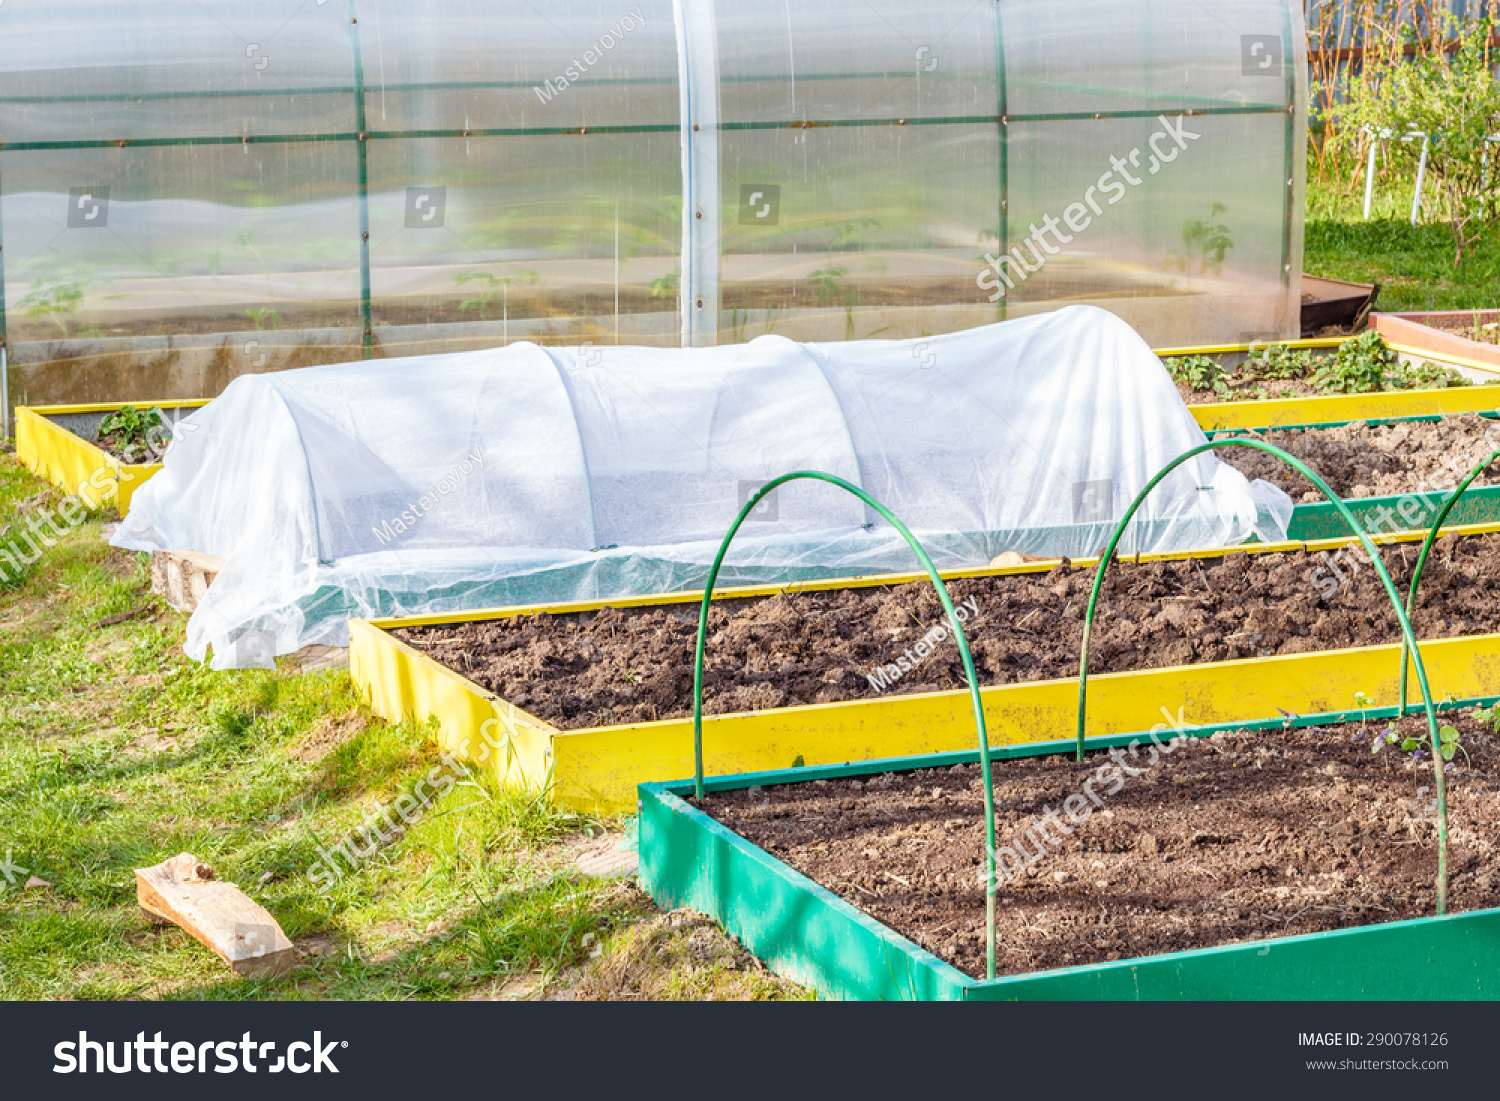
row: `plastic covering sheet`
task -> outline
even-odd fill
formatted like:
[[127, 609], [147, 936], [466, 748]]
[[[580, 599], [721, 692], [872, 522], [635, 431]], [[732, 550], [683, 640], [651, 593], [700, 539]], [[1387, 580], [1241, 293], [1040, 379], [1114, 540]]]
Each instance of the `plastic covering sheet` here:
[[[486, 351], [305, 369], [239, 378], [214, 402], [181, 422], [162, 471], [137, 493], [113, 543], [135, 550], [194, 549], [228, 561], [188, 623], [187, 652], [200, 661], [212, 647], [214, 668], [251, 666], [311, 643], [347, 645], [347, 617], [429, 614], [522, 603], [592, 599], [700, 588], [722, 537], [751, 495], [773, 477], [798, 470], [823, 470], [859, 484], [909, 524], [942, 568], [973, 567], [1004, 551], [1077, 556], [1097, 553], [1136, 494], [1169, 460], [1206, 440], [1154, 354], [1126, 324], [1100, 309], [1083, 306], [926, 340], [801, 344], [773, 336], [719, 349], [546, 348], [524, 343]], [[914, 559], [901, 537], [850, 494], [806, 479], [777, 488], [743, 526], [726, 561], [723, 584], [784, 581], [910, 570]], [[1208, 453], [1181, 466], [1148, 499], [1121, 545], [1125, 552], [1163, 551], [1284, 538], [1293, 505], [1279, 489], [1247, 479]]]

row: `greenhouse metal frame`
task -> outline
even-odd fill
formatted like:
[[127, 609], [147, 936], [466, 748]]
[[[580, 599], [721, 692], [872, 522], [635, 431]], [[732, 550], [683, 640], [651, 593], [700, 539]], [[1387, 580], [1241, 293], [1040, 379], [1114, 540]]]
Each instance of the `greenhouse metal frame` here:
[[[1086, 301], [1116, 311], [1155, 343], [1182, 344], [1296, 334], [1306, 129], [1306, 43], [1300, 2], [1245, 0], [1208, 7], [1185, 0], [895, 3], [754, 4], [746, 0], [578, 0], [501, 12], [466, 0], [418, 5], [362, 0], [133, 4], [10, 0], [0, 10], [0, 33], [14, 46], [0, 66], [0, 337], [19, 376], [11, 397], [50, 400], [212, 396], [235, 374], [369, 356], [467, 349], [500, 343], [714, 345], [775, 333], [803, 340], [923, 336]], [[1160, 142], [1162, 128], [1195, 134], [1193, 146]], [[1183, 152], [1178, 164], [1158, 166], [1150, 150]], [[103, 199], [109, 224], [81, 222]]]

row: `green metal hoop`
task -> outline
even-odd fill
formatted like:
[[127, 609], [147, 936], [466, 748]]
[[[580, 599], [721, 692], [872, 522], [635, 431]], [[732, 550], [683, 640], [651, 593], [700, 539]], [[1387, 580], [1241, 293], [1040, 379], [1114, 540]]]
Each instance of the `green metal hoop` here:
[[795, 480], [810, 479], [834, 485], [857, 497], [889, 523], [909, 545], [933, 583], [958, 646], [969, 687], [977, 731], [982, 778], [985, 822], [986, 936], [987, 976], [995, 978], [995, 911], [996, 907], [995, 844], [995, 824], [991, 767], [986, 724], [976, 671], [956, 610], [937, 569], [918, 540], [893, 513], [860, 488], [837, 476], [813, 470], [786, 474], [765, 484], [743, 507], [722, 541], [709, 574], [701, 603], [694, 666], [693, 713], [694, 756], [694, 792], [700, 800], [704, 795], [702, 728], [703, 675], [707, 625], [712, 596], [723, 561], [737, 531], [762, 499], [779, 486]]
[[1253, 448], [1275, 456], [1308, 478], [1336, 509], [1365, 548], [1390, 599], [1401, 629], [1403, 642], [1403, 677], [1408, 646], [1415, 666], [1427, 716], [1436, 777], [1435, 783], [1439, 809], [1439, 864], [1437, 882], [1437, 913], [1446, 913], [1447, 895], [1447, 857], [1448, 853], [1446, 787], [1437, 721], [1425, 670], [1409, 619], [1408, 611], [1403, 609], [1399, 594], [1372, 541], [1342, 499], [1336, 495], [1321, 477], [1303, 462], [1279, 448], [1262, 440], [1239, 438], [1213, 440], [1184, 452], [1161, 469], [1140, 491], [1117, 526], [1099, 562], [1085, 616], [1081, 654], [1075, 754], [1080, 762], [1084, 756], [1088, 667], [1091, 631], [1105, 574], [1128, 525], [1151, 492], [1168, 474], [1190, 459], [1208, 451], [1233, 446]]

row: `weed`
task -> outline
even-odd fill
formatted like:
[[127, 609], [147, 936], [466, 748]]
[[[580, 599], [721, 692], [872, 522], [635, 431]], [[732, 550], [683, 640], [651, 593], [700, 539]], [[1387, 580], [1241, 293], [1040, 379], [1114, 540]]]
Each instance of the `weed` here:
[[[1403, 739], [1393, 726], [1388, 726], [1381, 736], [1372, 742], [1372, 753], [1378, 754], [1388, 746], [1395, 746], [1400, 752], [1411, 754], [1415, 758], [1432, 750], [1430, 734], [1424, 733], [1418, 736], [1408, 736]], [[1458, 730], [1450, 725], [1441, 725], [1439, 729], [1439, 754], [1444, 761], [1453, 762], [1456, 753], [1463, 752], [1466, 762], [1470, 757], [1460, 744]]]
[[171, 430], [164, 412], [156, 405], [142, 411], [128, 404], [102, 417], [98, 427], [98, 438], [100, 445], [128, 463], [147, 462], [154, 461], [160, 457], [171, 437]]
[[1343, 343], [1332, 357], [1314, 372], [1309, 381], [1320, 392], [1345, 394], [1379, 392], [1399, 385], [1399, 357], [1392, 351], [1378, 332], [1371, 330], [1358, 337]]

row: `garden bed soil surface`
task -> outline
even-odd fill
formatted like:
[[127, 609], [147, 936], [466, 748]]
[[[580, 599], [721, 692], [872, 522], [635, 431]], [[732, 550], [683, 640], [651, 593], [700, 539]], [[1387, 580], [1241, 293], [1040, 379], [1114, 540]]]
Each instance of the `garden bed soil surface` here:
[[115, 459], [127, 465], [147, 465], [161, 461], [156, 455], [147, 449], [138, 446], [132, 450], [129, 445], [132, 441], [120, 434], [100, 435], [96, 441], [96, 446]]
[[1329, 396], [1326, 392], [1316, 389], [1304, 380], [1238, 381], [1231, 379], [1226, 381], [1228, 392], [1222, 395], [1214, 391], [1196, 389], [1182, 382], [1175, 382], [1177, 392], [1186, 405], [1210, 405], [1226, 402], [1235, 402]]
[[[998, 859], [1017, 874], [1002, 879], [997, 898], [997, 976], [1435, 915], [1436, 813], [1431, 762], [1387, 746], [1376, 756], [1370, 746], [1390, 724], [1411, 736], [1426, 733], [1425, 717], [1264, 733], [1220, 733], [1159, 754], [1148, 742], [1137, 758], [1115, 751], [1138, 775], [1111, 770], [1091, 787], [1102, 803], [1068, 817], [1059, 811], [1110, 758], [1100, 753], [1080, 763], [1063, 756], [997, 761], [994, 766]], [[978, 765], [961, 766], [710, 794], [697, 806], [751, 842], [971, 976], [984, 976], [983, 805]], [[1500, 755], [1497, 736], [1468, 713], [1449, 713], [1439, 719], [1456, 726], [1472, 761], [1450, 771], [1450, 912], [1500, 906]], [[1005, 856], [1004, 845], [1031, 856], [1030, 864]]]
[[[1325, 557], [1299, 552], [1118, 564], [1108, 572], [1092, 637], [1091, 673], [1115, 672], [1391, 643], [1401, 638], [1388, 598], [1373, 570], [1364, 566], [1330, 592]], [[924, 580], [897, 585], [781, 593], [774, 596], [717, 601], [711, 608], [705, 667], [705, 712], [719, 714], [964, 688], [958, 649], [950, 638], [883, 690], [869, 680], [945, 620], [931, 582]], [[394, 629], [393, 634], [489, 691], [563, 730], [690, 716], [698, 603], [665, 606], [517, 616], [485, 621]], [[1083, 616], [1095, 570], [1079, 570], [1064, 559], [1049, 572], [959, 579], [946, 583], [952, 600], [966, 612], [965, 630], [982, 686], [1077, 677]], [[1442, 538], [1426, 566], [1414, 624], [1418, 637], [1441, 638], [1500, 632], [1500, 535]], [[1416, 559], [1418, 545], [1392, 544], [1382, 554], [1403, 594]]]
[[1481, 343], [1500, 344], [1500, 321], [1475, 321], [1452, 318], [1450, 319], [1432, 319], [1421, 322], [1444, 332], [1461, 336]]
[[[1412, 421], [1373, 426], [1361, 421], [1324, 429], [1278, 430], [1244, 435], [1274, 444], [1306, 463], [1343, 498], [1361, 498], [1454, 488], [1471, 469], [1500, 446], [1500, 422], [1472, 414], [1451, 416], [1432, 422]], [[1327, 499], [1306, 478], [1275, 456], [1254, 449], [1221, 447], [1214, 454], [1252, 479], [1262, 478], [1283, 489], [1297, 503], [1314, 503]], [[1474, 481], [1473, 487], [1500, 484], [1500, 464], [1498, 460]]]

